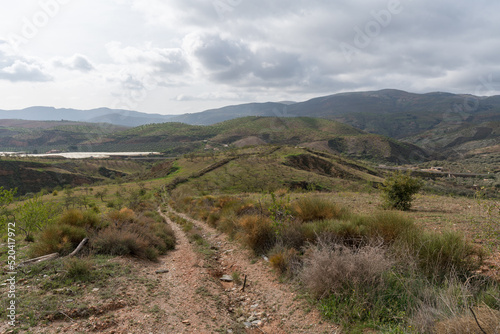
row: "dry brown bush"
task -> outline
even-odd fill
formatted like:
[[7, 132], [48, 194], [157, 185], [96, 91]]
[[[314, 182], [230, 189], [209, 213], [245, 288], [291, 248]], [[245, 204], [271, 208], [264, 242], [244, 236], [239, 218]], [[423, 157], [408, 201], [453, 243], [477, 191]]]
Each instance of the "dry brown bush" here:
[[321, 241], [315, 246], [311, 246], [306, 252], [308, 255], [304, 262], [304, 269], [300, 276], [308, 291], [317, 297], [323, 297], [336, 292], [358, 286], [370, 286], [375, 285], [380, 282], [383, 273], [392, 267], [393, 261], [388, 258], [384, 249], [376, 246], [366, 246], [358, 248], [351, 248], [330, 242]]
[[156, 260], [159, 254], [163, 254], [175, 247], [175, 236], [173, 230], [165, 222], [155, 220], [152, 214], [149, 216], [145, 214], [136, 215], [132, 210], [124, 208], [123, 210], [110, 212], [107, 216], [108, 221], [110, 222], [109, 226], [96, 232], [95, 236], [91, 238], [91, 244], [94, 250], [98, 253], [116, 255], [130, 255], [151, 260]]

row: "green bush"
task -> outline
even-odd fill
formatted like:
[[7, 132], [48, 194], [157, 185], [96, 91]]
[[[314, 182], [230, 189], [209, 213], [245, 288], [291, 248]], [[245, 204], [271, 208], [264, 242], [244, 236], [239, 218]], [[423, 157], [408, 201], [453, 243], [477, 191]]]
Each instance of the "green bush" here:
[[412, 205], [413, 197], [423, 186], [423, 182], [419, 179], [411, 177], [409, 172], [404, 173], [400, 171], [396, 171], [385, 180], [382, 187], [383, 194], [386, 207], [405, 211], [410, 209]]
[[83, 212], [77, 209], [71, 209], [64, 212], [60, 218], [58, 222], [59, 225], [67, 225], [79, 227], [82, 227], [86, 229], [94, 229], [99, 227], [101, 223], [101, 220], [93, 210]]
[[396, 212], [379, 211], [366, 219], [367, 228], [370, 238], [381, 238], [386, 244], [390, 244], [401, 238], [406, 238], [408, 234], [416, 232], [417, 228], [411, 219], [400, 213]]

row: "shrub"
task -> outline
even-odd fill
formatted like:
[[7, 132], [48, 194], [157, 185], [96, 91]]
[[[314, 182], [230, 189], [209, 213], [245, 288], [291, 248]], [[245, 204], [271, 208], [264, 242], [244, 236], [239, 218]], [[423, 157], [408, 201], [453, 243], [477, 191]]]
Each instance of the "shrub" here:
[[133, 210], [127, 208], [123, 208], [120, 210], [115, 210], [111, 211], [106, 215], [105, 219], [112, 225], [118, 226], [129, 223], [133, 222], [136, 217], [136, 216]]
[[146, 240], [136, 233], [123, 229], [119, 229], [110, 226], [99, 232], [92, 240], [92, 246], [95, 251], [100, 254], [119, 255], [133, 255], [142, 258], [146, 258], [146, 250], [149, 246]]
[[162, 244], [157, 246], [158, 250], [160, 254], [165, 254], [169, 250], [175, 249], [176, 241], [174, 232], [171, 227], [167, 224], [163, 222], [158, 222], [152, 226], [153, 232], [162, 242]]
[[272, 222], [267, 216], [247, 215], [238, 219], [238, 224], [242, 231], [240, 236], [244, 242], [253, 250], [255, 254], [264, 254], [271, 249], [276, 241], [276, 236], [272, 226]]
[[57, 252], [61, 255], [69, 254], [86, 236], [86, 232], [84, 228], [76, 226], [55, 224], [56, 225], [51, 225], [45, 228], [41, 233], [37, 243], [30, 246], [30, 254], [35, 257]]
[[396, 171], [385, 180], [381, 188], [383, 192], [385, 204], [386, 208], [392, 208], [405, 211], [411, 208], [413, 197], [423, 186], [423, 182], [419, 179], [411, 177], [409, 172], [403, 173], [400, 171]]
[[109, 226], [97, 232], [91, 241], [92, 246], [95, 252], [103, 254], [136, 256], [140, 258], [144, 258], [155, 261], [159, 255], [164, 254], [169, 250], [174, 249], [176, 241], [175, 235], [171, 227], [164, 222], [156, 220], [158, 216], [152, 213], [143, 213], [138, 216], [130, 209], [124, 208], [123, 210], [110, 212], [106, 218], [112, 222]]
[[231, 214], [227, 213], [219, 219], [217, 227], [219, 230], [227, 234], [232, 238], [238, 233], [239, 226], [236, 222], [237, 218]]
[[418, 290], [412, 287], [412, 291], [419, 300], [418, 304], [411, 311], [410, 323], [417, 333], [481, 333], [471, 311], [473, 309], [482, 327], [489, 333], [496, 333], [495, 326], [500, 325], [500, 303], [500, 291], [497, 282], [471, 277], [465, 281], [454, 275], [450, 275], [442, 284], [437, 285], [427, 280], [424, 287]]
[[318, 221], [304, 224], [303, 231], [308, 240], [313, 240], [317, 239], [322, 240], [326, 240], [346, 246], [351, 247], [357, 247], [368, 244], [369, 240], [368, 235], [368, 229], [366, 224], [367, 220], [363, 217], [358, 217], [354, 219], [342, 221], [343, 220], [330, 220]]
[[62, 255], [68, 254], [92, 231], [101, 228], [102, 224], [100, 219], [95, 212], [91, 211], [82, 212], [81, 210], [73, 209], [64, 212], [55, 224], [51, 224], [41, 231], [37, 242], [31, 246], [30, 250], [31, 256], [40, 256], [56, 252]]
[[361, 286], [373, 286], [378, 284], [382, 278], [382, 274], [388, 270], [393, 263], [386, 255], [384, 250], [380, 247], [367, 246], [353, 249], [342, 245], [329, 243], [321, 240], [318, 245], [314, 246], [307, 250], [308, 255], [304, 262], [304, 269], [301, 274], [301, 279], [309, 292], [318, 297], [324, 297], [334, 293], [338, 293], [351, 290]]
[[305, 222], [317, 220], [328, 219], [339, 219], [346, 215], [347, 211], [331, 201], [323, 198], [315, 197], [302, 197], [293, 203], [293, 211], [294, 215], [300, 219]]
[[208, 215], [206, 220], [209, 225], [213, 227], [217, 227], [217, 222], [220, 220], [221, 216], [220, 211], [216, 209], [213, 209]]
[[[457, 334], [476, 333], [480, 333], [479, 328], [474, 315], [471, 313], [465, 315], [459, 316], [439, 322], [434, 327], [433, 333], [440, 334]], [[480, 308], [473, 311], [478, 320], [482, 329], [482, 333], [500, 333], [500, 311], [487, 308]]]
[[315, 297], [320, 298], [319, 307], [324, 316], [342, 325], [346, 333], [362, 333], [367, 326], [380, 329], [384, 332], [385, 327], [398, 328], [407, 309], [414, 303], [412, 295], [408, 292], [400, 277], [393, 272], [393, 265], [394, 261], [390, 259], [383, 248], [379, 246], [366, 246], [354, 248], [321, 240], [318, 245], [310, 247], [306, 252], [306, 257], [300, 277], [307, 290]]

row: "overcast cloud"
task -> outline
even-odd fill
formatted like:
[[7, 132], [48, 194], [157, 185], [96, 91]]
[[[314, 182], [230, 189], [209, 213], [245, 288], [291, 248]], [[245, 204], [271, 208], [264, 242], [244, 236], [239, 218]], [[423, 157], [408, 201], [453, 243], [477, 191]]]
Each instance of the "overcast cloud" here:
[[500, 3], [492, 1], [370, 0], [329, 1], [325, 0], [168, 0], [28, 0], [20, 2], [4, 1], [0, 15], [0, 109], [14, 109], [37, 105], [85, 109], [104, 106], [167, 114], [194, 112], [230, 104], [287, 100], [301, 101], [313, 97], [341, 92], [393, 88], [419, 93], [437, 91], [486, 95], [500, 94], [500, 64], [497, 59], [500, 52]]

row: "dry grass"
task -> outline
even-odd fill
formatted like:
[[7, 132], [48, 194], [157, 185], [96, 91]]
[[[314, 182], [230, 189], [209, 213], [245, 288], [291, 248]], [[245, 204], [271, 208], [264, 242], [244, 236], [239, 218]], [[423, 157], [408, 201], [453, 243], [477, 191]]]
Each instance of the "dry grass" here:
[[269, 261], [272, 267], [277, 270], [281, 274], [288, 274], [292, 277], [298, 273], [301, 267], [301, 262], [300, 258], [299, 253], [295, 248], [287, 248], [280, 245], [276, 245], [269, 253]]
[[[491, 333], [500, 333], [500, 311], [495, 310], [483, 307], [484, 308], [476, 308], [473, 315], [470, 311], [469, 314], [455, 317], [440, 322], [436, 324], [433, 330], [433, 333], [438, 334], [467, 334], [472, 333], [476, 334]], [[477, 320], [473, 317], [475, 313]], [[478, 325], [479, 322], [480, 328]]]
[[317, 220], [328, 219], [339, 219], [343, 217], [346, 213], [344, 209], [335, 203], [328, 199], [323, 198], [319, 197], [303, 197], [293, 202], [293, 207], [294, 215], [300, 219], [305, 222]]
[[272, 226], [272, 222], [267, 216], [251, 215], [247, 215], [238, 219], [238, 225], [241, 229], [239, 236], [247, 246], [248, 246], [253, 250], [255, 254], [264, 254], [272, 248], [276, 241], [276, 237], [275, 232]]

